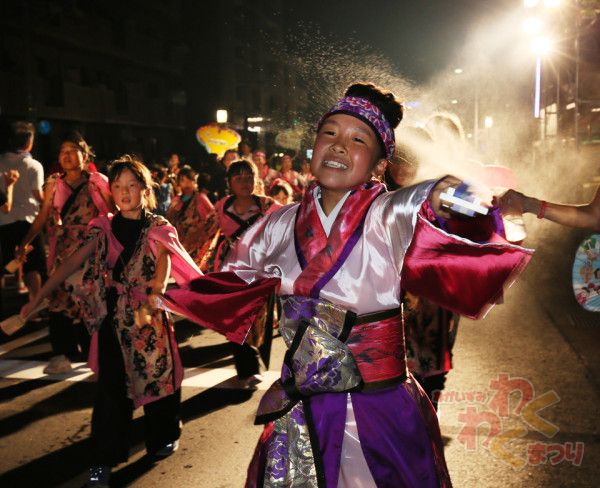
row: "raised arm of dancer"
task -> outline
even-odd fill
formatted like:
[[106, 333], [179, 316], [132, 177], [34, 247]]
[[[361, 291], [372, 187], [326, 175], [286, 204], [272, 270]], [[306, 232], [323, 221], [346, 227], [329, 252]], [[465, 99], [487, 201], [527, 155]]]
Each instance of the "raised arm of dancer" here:
[[53, 201], [56, 182], [48, 182], [40, 211], [39, 211], [27, 233], [20, 243], [17, 253], [19, 255], [23, 254], [26, 247], [39, 233], [41, 231], [48, 220]]
[[513, 214], [530, 213], [535, 214], [540, 218], [544, 218], [563, 225], [578, 228], [584, 228], [596, 231], [600, 231], [600, 186], [589, 204], [579, 205], [567, 205], [548, 202], [532, 197], [523, 194], [514, 190], [509, 190], [499, 198], [499, 202], [501, 210], [504, 214]]
[[94, 252], [96, 245], [96, 240], [92, 240], [78, 250], [67, 259], [49, 278], [34, 299], [23, 306], [20, 313], [22, 317], [26, 317], [30, 311], [36, 308], [42, 301], [46, 297], [64, 281], [82, 266], [86, 259]]

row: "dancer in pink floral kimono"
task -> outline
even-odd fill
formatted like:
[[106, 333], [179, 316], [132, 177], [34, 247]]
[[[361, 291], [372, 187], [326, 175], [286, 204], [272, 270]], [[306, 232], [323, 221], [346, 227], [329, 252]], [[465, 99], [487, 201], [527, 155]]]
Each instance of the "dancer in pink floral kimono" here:
[[533, 252], [510, 244], [473, 242], [438, 229], [436, 217], [452, 217], [440, 205], [440, 193], [460, 182], [452, 176], [392, 192], [370, 179], [373, 173], [382, 174], [385, 163], [394, 153], [394, 129], [402, 119], [402, 108], [393, 95], [369, 84], [356, 84], [320, 119], [310, 168], [318, 181], [308, 188], [301, 203], [281, 208], [257, 223], [244, 234], [228, 256], [218, 283], [221, 294], [229, 282], [239, 306], [213, 312], [208, 305], [216, 303], [204, 278], [193, 285], [196, 295], [179, 292], [169, 298], [187, 302], [202, 320], [228, 323], [252, 303], [239, 293], [239, 278], [255, 290], [266, 279], [279, 278], [282, 309], [280, 331], [288, 348], [280, 379], [272, 385], [260, 402], [256, 422], [266, 424], [248, 471], [247, 487], [405, 487], [422, 488], [451, 486], [434, 408], [406, 368], [403, 326], [399, 312], [402, 288], [469, 317], [480, 317], [501, 297], [503, 287], [511, 283], [529, 260]]
[[[220, 269], [226, 259], [231, 248], [240, 237], [263, 216], [268, 215], [280, 207], [278, 203], [270, 197], [255, 194], [256, 182], [258, 178], [255, 165], [245, 160], [240, 160], [232, 162], [227, 171], [227, 182], [231, 195], [220, 200], [215, 205], [216, 219], [220, 235], [215, 241], [214, 248], [208, 261], [212, 263], [212, 267], [216, 271]], [[243, 345], [232, 342], [231, 346], [236, 368], [237, 378], [242, 388], [252, 388], [263, 379], [260, 374], [260, 355], [267, 367], [269, 362], [273, 317], [274, 297], [259, 314]]]
[[[93, 153], [90, 147], [79, 133], [73, 132], [63, 139], [58, 158], [63, 173], [54, 173], [47, 179], [44, 189], [44, 200], [41, 209], [28, 232], [21, 242], [20, 249], [24, 249], [39, 233], [45, 226], [47, 231], [49, 250], [47, 260], [48, 275], [53, 274], [60, 265], [83, 244], [89, 221], [100, 215], [105, 215], [114, 208], [107, 177], [97, 172], [88, 172], [84, 170]], [[64, 373], [72, 370], [70, 361], [79, 357], [81, 352], [86, 358], [89, 346], [89, 336], [81, 320], [80, 306], [72, 299], [72, 286], [65, 282], [55, 290], [50, 297], [49, 310], [49, 334], [53, 355], [43, 372], [50, 374]]]
[[145, 406], [145, 442], [148, 453], [162, 458], [177, 450], [180, 433], [180, 390], [183, 372], [169, 314], [158, 308], [157, 295], [164, 292], [170, 273], [181, 283], [186, 283], [202, 274], [178, 241], [175, 229], [162, 217], [149, 212], [155, 205], [150, 172], [141, 162], [125, 156], [112, 164], [109, 171], [110, 188], [119, 211], [116, 215], [100, 216], [91, 221], [85, 243], [55, 271], [36, 297], [21, 310], [24, 316], [84, 263], [84, 271], [73, 288], [83, 309], [84, 322], [93, 335], [89, 366], [98, 374], [98, 390], [92, 417], [92, 437], [94, 466], [90, 470], [90, 486], [107, 485], [111, 467], [127, 460], [131, 427], [134, 408]]
[[166, 218], [174, 225], [177, 230], [180, 242], [197, 264], [201, 261], [206, 243], [216, 231], [216, 225], [213, 205], [204, 193], [198, 192], [197, 183], [197, 174], [190, 166], [182, 166], [177, 175], [177, 182], [182, 194], [174, 198], [166, 214]]

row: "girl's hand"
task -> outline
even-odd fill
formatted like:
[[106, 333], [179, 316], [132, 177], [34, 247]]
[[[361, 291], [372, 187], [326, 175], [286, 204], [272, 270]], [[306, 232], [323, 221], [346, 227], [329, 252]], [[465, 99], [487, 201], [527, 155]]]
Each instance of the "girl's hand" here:
[[147, 295], [159, 295], [163, 294], [166, 290], [166, 284], [159, 280], [153, 279], [146, 282], [146, 291]]
[[31, 311], [35, 309], [37, 305], [37, 300], [35, 299], [27, 303], [21, 308], [20, 313], [21, 318], [26, 319], [31, 313]]
[[162, 310], [162, 308], [161, 295], [157, 294], [152, 294], [148, 296], [148, 304], [150, 308], [154, 311], [158, 310]]
[[452, 216], [448, 209], [442, 206], [440, 197], [442, 193], [450, 187], [457, 187], [463, 182], [456, 177], [449, 175], [438, 182], [434, 187], [429, 197], [429, 200], [435, 213], [440, 216], [447, 219], [451, 218]]

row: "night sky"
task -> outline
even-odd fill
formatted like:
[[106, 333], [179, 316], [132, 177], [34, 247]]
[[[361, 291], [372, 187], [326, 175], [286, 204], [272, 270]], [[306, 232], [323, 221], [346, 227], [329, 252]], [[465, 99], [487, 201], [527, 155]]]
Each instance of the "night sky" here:
[[293, 0], [289, 12], [291, 25], [315, 25], [324, 33], [329, 34], [342, 41], [348, 38], [369, 45], [374, 53], [384, 55], [405, 76], [416, 82], [425, 82], [437, 71], [446, 67], [457, 55], [472, 29], [486, 19], [493, 18], [509, 8], [516, 8], [522, 3], [518, 0], [335, 0], [331, 1], [317, 0]]

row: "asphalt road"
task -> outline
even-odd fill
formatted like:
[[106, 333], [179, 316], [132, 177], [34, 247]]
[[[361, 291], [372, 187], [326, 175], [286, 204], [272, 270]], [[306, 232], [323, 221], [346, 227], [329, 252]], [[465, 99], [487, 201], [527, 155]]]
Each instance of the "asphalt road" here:
[[[570, 268], [576, 244], [584, 234], [533, 221], [529, 224], [530, 236], [526, 244], [539, 250], [521, 279], [506, 293], [505, 304], [495, 307], [483, 321], [461, 320], [455, 349], [454, 366], [440, 402], [440, 425], [446, 441], [446, 457], [455, 487], [599, 487], [600, 427], [597, 416], [600, 393], [600, 360], [597, 351], [600, 338], [600, 314], [584, 314], [573, 300], [570, 288]], [[136, 413], [130, 461], [114, 470], [113, 486], [222, 488], [243, 486], [246, 467], [262, 428], [252, 425], [261, 391], [252, 392], [235, 389], [233, 366], [228, 347], [218, 335], [181, 322], [177, 330], [186, 373], [183, 394], [184, 428], [179, 451], [155, 465], [143, 453], [141, 410]], [[40, 372], [51, 351], [45, 337], [0, 354], [0, 487], [58, 486], [77, 487], [84, 485], [88, 463], [90, 420], [94, 387], [84, 366], [69, 378], [49, 378]], [[283, 356], [282, 338], [275, 338], [271, 369], [262, 389], [275, 377]], [[4, 289], [5, 309], [17, 306], [18, 299]], [[44, 334], [43, 324], [23, 331], [21, 335]]]

